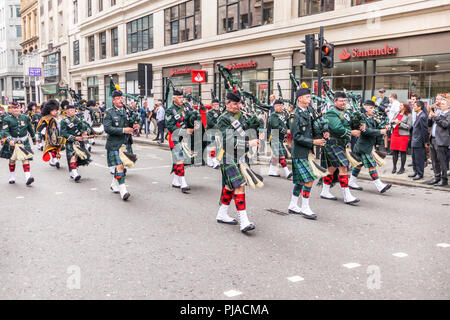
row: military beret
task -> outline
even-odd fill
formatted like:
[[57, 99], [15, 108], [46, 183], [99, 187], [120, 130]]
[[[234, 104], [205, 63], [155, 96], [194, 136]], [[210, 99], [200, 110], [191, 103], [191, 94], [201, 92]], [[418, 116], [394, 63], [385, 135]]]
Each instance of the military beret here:
[[65, 100], [61, 101], [61, 104], [60, 104], [63, 109], [65, 109], [63, 108], [67, 106], [71, 103], [67, 100]]
[[283, 100], [279, 99], [278, 99], [274, 101], [274, 105], [281, 104], [283, 104], [284, 106], [284, 104]]
[[301, 96], [306, 95], [311, 93], [309, 89], [307, 88], [299, 88], [296, 92], [296, 98], [300, 97]]
[[346, 94], [344, 93], [346, 92], [336, 92], [334, 96], [334, 98], [335, 100], [339, 98], [347, 98]]
[[364, 103], [364, 105], [372, 106], [375, 107], [375, 103], [371, 100], [366, 100]]
[[88, 100], [86, 104], [87, 107], [93, 106], [97, 105], [96, 104], [95, 100]]
[[173, 96], [183, 96], [183, 92], [177, 89], [175, 89], [173, 93]]
[[119, 97], [121, 97], [123, 95], [121, 91], [119, 90], [114, 90], [112, 93], [112, 98]]
[[226, 99], [233, 102], [240, 102], [241, 100], [241, 96], [239, 91], [235, 90], [231, 91], [229, 91], [226, 96]]

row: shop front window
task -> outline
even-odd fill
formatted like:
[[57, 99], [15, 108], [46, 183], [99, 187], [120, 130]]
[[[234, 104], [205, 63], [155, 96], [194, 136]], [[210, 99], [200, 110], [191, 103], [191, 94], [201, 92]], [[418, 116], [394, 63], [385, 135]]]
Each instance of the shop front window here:
[[299, 17], [307, 16], [315, 14], [320, 13], [326, 12], [334, 10], [335, 2], [335, 0], [299, 0]]
[[[185, 94], [190, 94], [195, 97], [200, 97], [201, 91], [201, 84], [193, 83], [192, 82], [191, 75], [190, 73], [186, 75], [181, 75], [175, 76], [170, 78], [172, 82], [176, 88], [181, 90], [182, 89]], [[170, 91], [168, 99], [168, 101], [169, 107], [172, 103], [172, 91]], [[166, 89], [167, 78], [165, 78], [164, 81], [164, 93]]]

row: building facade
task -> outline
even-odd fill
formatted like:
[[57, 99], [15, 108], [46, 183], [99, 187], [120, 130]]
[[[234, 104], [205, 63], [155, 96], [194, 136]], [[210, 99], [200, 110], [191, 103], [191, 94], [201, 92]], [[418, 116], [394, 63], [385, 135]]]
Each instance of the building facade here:
[[23, 70], [21, 58], [22, 51], [20, 44], [22, 37], [22, 30], [20, 14], [20, 0], [0, 0], [0, 86], [1, 104], [7, 104], [14, 101], [19, 102], [24, 102], [24, 87]]
[[38, 0], [21, 0], [21, 12], [20, 10], [22, 21], [22, 41], [20, 44], [22, 48], [22, 58], [24, 82], [25, 100], [26, 104], [32, 101], [40, 101], [39, 83], [42, 72], [39, 53], [39, 11]]
[[[336, 46], [334, 60], [336, 68], [325, 70], [324, 76], [334, 90], [348, 89], [369, 99], [382, 86], [389, 92], [397, 92], [400, 99], [407, 99], [412, 92], [418, 92], [426, 99], [450, 86], [450, 1], [418, 0], [383, 0], [375, 1], [353, 0], [163, 0], [151, 1], [123, 0], [109, 1], [95, 0], [79, 1], [73, 0], [72, 5], [71, 27], [69, 31], [69, 60], [70, 86], [88, 98], [104, 101], [108, 98], [109, 76], [113, 77], [123, 90], [131, 94], [138, 95], [137, 63], [151, 63], [153, 68], [153, 95], [155, 99], [162, 99], [168, 77], [186, 91], [200, 96], [206, 102], [210, 101], [212, 89], [221, 97], [225, 95], [223, 83], [217, 70], [219, 64], [226, 66], [240, 79], [245, 89], [249, 90], [264, 102], [272, 92], [277, 95], [279, 83], [284, 98], [292, 97], [293, 91], [289, 78], [291, 72], [314, 88], [317, 83], [314, 71], [304, 69], [299, 62], [304, 58], [299, 54], [305, 34], [317, 33], [321, 25], [325, 26], [325, 39]], [[192, 83], [191, 70], [206, 70], [206, 83]]]

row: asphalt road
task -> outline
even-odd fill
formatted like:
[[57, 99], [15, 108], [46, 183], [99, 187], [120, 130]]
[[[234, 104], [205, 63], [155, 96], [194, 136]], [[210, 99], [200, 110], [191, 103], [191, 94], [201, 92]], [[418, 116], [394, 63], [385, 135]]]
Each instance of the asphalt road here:
[[[239, 227], [216, 223], [221, 178], [219, 171], [206, 167], [191, 167], [186, 170], [187, 180], [191, 187], [191, 194], [187, 195], [171, 187], [170, 153], [157, 147], [134, 146], [139, 159], [136, 168], [129, 170], [126, 181], [131, 197], [126, 203], [108, 189], [112, 178], [106, 166], [104, 142], [100, 141], [93, 149], [93, 164], [80, 168], [81, 182], [77, 184], [69, 179], [65, 156], [59, 171], [40, 160], [42, 154], [38, 150], [30, 168], [36, 181], [31, 187], [26, 187], [21, 166], [17, 166], [16, 185], [9, 185], [7, 160], [1, 161], [0, 178], [0, 299], [303, 299], [450, 299], [450, 192], [395, 186], [381, 196], [370, 181], [359, 181], [366, 190], [353, 192], [362, 200], [357, 206], [345, 205], [339, 187], [331, 190], [340, 200], [330, 201], [319, 199], [319, 187], [314, 186], [311, 195], [311, 207], [318, 215], [318, 220], [310, 221], [296, 215], [279, 215], [266, 209], [287, 210], [293, 184], [282, 178], [266, 177], [264, 189], [247, 190], [247, 211], [256, 228], [250, 235], [241, 234]], [[267, 176], [268, 167], [256, 167], [257, 171]], [[236, 213], [233, 203], [231, 213]]]

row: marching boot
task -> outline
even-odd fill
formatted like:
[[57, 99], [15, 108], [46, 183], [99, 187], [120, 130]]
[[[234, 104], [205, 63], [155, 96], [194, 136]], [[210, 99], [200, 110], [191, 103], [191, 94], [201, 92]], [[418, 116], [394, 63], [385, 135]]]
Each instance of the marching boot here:
[[184, 176], [182, 176], [181, 178], [180, 176], [181, 184], [181, 191], [184, 193], [189, 193], [190, 188], [187, 184]]
[[178, 175], [174, 174], [172, 185], [172, 187], [176, 188], [180, 188], [181, 186], [180, 177]]
[[9, 184], [14, 184], [15, 182], [15, 174], [14, 172], [10, 172]]
[[60, 169], [60, 164], [58, 159], [56, 157], [55, 160], [55, 165], [57, 169]]
[[55, 158], [52, 157], [54, 156], [50, 156], [51, 158], [49, 162], [50, 167], [51, 166], [55, 166], [56, 160], [55, 162]]
[[337, 200], [337, 198], [333, 195], [331, 194], [330, 189], [331, 185], [323, 184], [323, 187], [320, 196], [321, 198], [329, 200]]
[[310, 209], [309, 202], [309, 198], [306, 198], [302, 197], [302, 204], [301, 213], [303, 217], [307, 219], [316, 220], [317, 218], [316, 214]]
[[352, 195], [349, 188], [341, 188], [343, 192], [344, 198], [344, 203], [349, 204], [353, 204], [359, 202], [360, 200]]
[[276, 166], [272, 166], [274, 165], [270, 164], [269, 171], [269, 176], [277, 177], [281, 177], [280, 176], [278, 172], [278, 167]]
[[115, 166], [110, 166], [112, 167], [109, 167], [110, 174], [113, 174], [114, 176], [115, 170]]
[[130, 193], [127, 191], [126, 186], [125, 184], [119, 184], [119, 191], [122, 199], [125, 201], [130, 197]]
[[119, 184], [116, 178], [113, 178], [110, 188], [112, 191], [113, 192], [117, 194], [117, 193], [121, 193], [120, 192]]
[[29, 185], [33, 183], [34, 182], [34, 178], [32, 177], [30, 172], [25, 172], [26, 185], [28, 186]]
[[292, 172], [290, 172], [288, 167], [284, 167], [283, 169], [286, 179], [290, 179], [292, 176]]
[[72, 169], [70, 173], [71, 178], [74, 179], [75, 182], [78, 182], [81, 178], [82, 177], [78, 174], [77, 169]]
[[363, 188], [359, 186], [356, 182], [357, 181], [357, 177], [356, 177], [352, 175], [351, 175], [349, 180], [349, 184], [348, 184], [350, 189], [359, 190], [363, 190]]
[[392, 185], [390, 184], [385, 184], [379, 179], [377, 179], [373, 181], [377, 188], [377, 189], [380, 193], [384, 193], [385, 192], [389, 189], [390, 189]]
[[291, 201], [288, 208], [288, 212], [290, 213], [297, 214], [301, 214], [301, 209], [298, 205], [298, 201], [299, 197], [292, 195], [291, 197]]
[[228, 215], [228, 211], [229, 205], [222, 204], [219, 208], [218, 213], [216, 219], [218, 223], [222, 223], [226, 224], [237, 225], [237, 220], [232, 218]]
[[213, 165], [213, 169], [218, 169], [220, 167], [220, 163], [216, 158], [212, 158]]
[[241, 232], [245, 233], [246, 232], [255, 229], [255, 225], [251, 222], [248, 219], [247, 215], [246, 210], [240, 210], [242, 211], [238, 211], [237, 214], [239, 219], [240, 227]]

